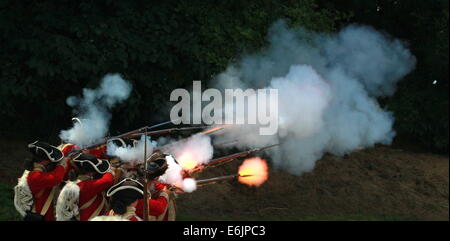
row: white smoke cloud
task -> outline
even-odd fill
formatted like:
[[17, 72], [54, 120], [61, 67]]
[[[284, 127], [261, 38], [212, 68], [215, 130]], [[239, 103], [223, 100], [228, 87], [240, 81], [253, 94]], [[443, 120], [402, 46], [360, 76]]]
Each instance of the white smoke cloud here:
[[[119, 158], [125, 162], [131, 162], [136, 163], [140, 162], [143, 163], [144, 155], [145, 155], [147, 159], [151, 157], [154, 148], [158, 144], [150, 139], [152, 138], [142, 135], [140, 139], [136, 145], [118, 146], [113, 142], [108, 142], [107, 147], [107, 154], [111, 156], [115, 156]], [[146, 150], [144, 149], [147, 145]], [[147, 138], [147, 140], [144, 139]], [[146, 151], [146, 156], [145, 154]]]
[[165, 173], [158, 178], [159, 181], [163, 183], [170, 184], [177, 184], [181, 185], [182, 181], [182, 168], [175, 160], [172, 156], [167, 156], [166, 158], [168, 166], [168, 168]]
[[190, 158], [198, 164], [203, 164], [208, 162], [212, 158], [213, 154], [213, 147], [211, 144], [211, 139], [209, 136], [202, 134], [196, 134], [183, 141], [177, 142], [170, 146], [168, 151], [172, 154], [179, 163], [182, 164], [183, 160], [182, 160], [184, 155], [188, 154]]
[[196, 179], [190, 178], [187, 178], [183, 179], [183, 186], [182, 186], [184, 191], [189, 193], [195, 191], [197, 188], [197, 184], [195, 180]]
[[239, 62], [230, 66], [213, 80], [213, 85], [219, 89], [232, 88], [278, 88], [279, 96], [278, 100], [279, 122], [278, 134], [271, 136], [258, 135], [258, 125], [241, 125], [226, 129], [217, 142], [239, 139], [236, 145], [242, 148], [258, 147], [273, 143], [283, 144], [268, 151], [272, 158], [275, 166], [282, 168], [293, 174], [299, 174], [312, 170], [316, 161], [327, 152], [337, 155], [345, 154], [362, 147], [370, 147], [377, 143], [390, 144], [396, 132], [392, 129], [394, 119], [393, 114], [382, 109], [377, 102], [376, 97], [393, 95], [397, 82], [414, 68], [416, 61], [407, 48], [400, 41], [381, 34], [370, 27], [351, 25], [334, 34], [324, 34], [308, 31], [302, 28], [288, 29], [284, 21], [278, 21], [271, 28], [268, 39], [270, 43], [269, 47], [257, 54], [243, 57]]
[[107, 74], [102, 80], [100, 86], [96, 89], [83, 88], [83, 97], [78, 97], [72, 96], [67, 98], [66, 102], [70, 106], [74, 108], [74, 113], [76, 113], [81, 120], [81, 123], [76, 122], [72, 128], [68, 130], [62, 130], [59, 136], [63, 141], [82, 146], [91, 144], [98, 139], [103, 138], [107, 133], [111, 116], [108, 111], [115, 105], [127, 99], [132, 89], [132, 85], [117, 74]]
[[167, 156], [166, 158], [168, 166], [168, 168], [164, 174], [159, 177], [158, 176], [158, 181], [164, 183], [173, 185], [182, 189], [186, 192], [192, 192], [196, 190], [197, 186], [194, 178], [184, 178], [183, 180], [182, 172], [183, 174], [183, 169], [175, 160], [172, 156]]
[[[158, 138], [158, 144], [162, 145], [161, 150], [172, 155], [182, 167], [184, 167], [195, 164], [204, 164], [211, 160], [213, 153], [213, 147], [211, 143], [211, 137], [200, 133], [192, 136], [188, 138], [179, 140], [178, 141], [165, 138]], [[164, 145], [165, 142], [168, 145]]]
[[[181, 188], [186, 192], [192, 192], [197, 189], [195, 179], [191, 178], [184, 178], [183, 175], [184, 171], [194, 167], [199, 164], [204, 164], [210, 161], [213, 155], [213, 147], [211, 143], [211, 139], [209, 136], [202, 134], [197, 134], [185, 139], [171, 142], [165, 146], [160, 147], [162, 151], [171, 155], [167, 157], [168, 168], [164, 174], [158, 178], [160, 182], [170, 184]], [[158, 144], [168, 142], [167, 138], [158, 139]]]

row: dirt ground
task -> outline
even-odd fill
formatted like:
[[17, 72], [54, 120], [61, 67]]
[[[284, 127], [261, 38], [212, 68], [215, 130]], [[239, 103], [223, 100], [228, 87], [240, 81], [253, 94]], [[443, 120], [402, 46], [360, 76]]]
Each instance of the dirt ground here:
[[[359, 151], [341, 158], [330, 155], [325, 156], [317, 162], [313, 171], [297, 177], [278, 170], [271, 169], [268, 181], [258, 188], [245, 186], [234, 180], [200, 187], [193, 193], [179, 195], [177, 202], [178, 220], [449, 220], [449, 159], [447, 155], [439, 155], [406, 151], [385, 146], [379, 146]], [[24, 158], [29, 157], [26, 147], [27, 143], [19, 141], [11, 142], [0, 141], [0, 183], [14, 185], [23, 170], [22, 166]], [[198, 176], [204, 178], [235, 173], [242, 159], [216, 168], [206, 170]]]
[[[272, 170], [268, 181], [258, 188], [248, 187], [235, 181], [222, 183], [201, 187], [193, 193], [180, 196], [177, 203], [180, 217], [185, 215], [188, 219], [205, 220], [449, 220], [449, 160], [447, 156], [413, 153], [381, 146], [359, 151], [342, 158], [327, 155], [317, 162], [313, 171], [300, 176], [295, 176], [280, 171]], [[237, 171], [240, 161], [216, 170], [205, 170], [205, 177], [229, 174]]]

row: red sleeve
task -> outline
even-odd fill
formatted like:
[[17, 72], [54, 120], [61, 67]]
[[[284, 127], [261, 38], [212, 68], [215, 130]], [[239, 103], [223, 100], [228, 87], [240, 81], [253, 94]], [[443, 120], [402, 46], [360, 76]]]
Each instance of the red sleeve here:
[[108, 172], [107, 171], [101, 178], [94, 180], [88, 180], [84, 181], [86, 186], [89, 187], [86, 191], [89, 192], [85, 194], [90, 197], [96, 195], [100, 193], [111, 186], [112, 186], [114, 179], [112, 174]]
[[96, 157], [102, 159], [107, 159], [106, 153], [107, 151], [106, 145], [103, 145], [103, 146], [88, 150], [88, 153], [95, 156]]
[[[149, 214], [152, 216], [157, 216], [161, 215], [165, 211], [168, 204], [168, 200], [165, 197], [161, 196], [156, 199], [149, 199], [149, 204], [150, 210]], [[144, 207], [144, 199], [139, 199], [136, 208], [136, 215], [137, 215], [142, 218], [144, 217], [143, 209]]]
[[32, 171], [29, 174], [27, 179], [31, 190], [39, 190], [52, 187], [61, 183], [63, 179], [66, 172], [65, 168], [61, 165], [57, 165], [54, 170], [50, 172]]

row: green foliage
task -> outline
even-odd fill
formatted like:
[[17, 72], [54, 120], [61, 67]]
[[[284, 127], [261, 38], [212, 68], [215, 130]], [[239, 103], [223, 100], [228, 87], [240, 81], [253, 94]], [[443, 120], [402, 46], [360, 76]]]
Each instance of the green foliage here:
[[22, 220], [22, 218], [19, 213], [15, 210], [13, 199], [14, 201], [14, 192], [13, 187], [3, 184], [0, 183], [0, 221], [17, 221]]
[[172, 89], [191, 85], [192, 80], [209, 80], [213, 75], [223, 71], [226, 66], [242, 53], [258, 49], [264, 45], [268, 27], [276, 20], [282, 18], [290, 20], [292, 24], [301, 25], [314, 30], [334, 31], [334, 22], [344, 16], [335, 11], [318, 9], [314, 0], [288, 1], [279, 2], [274, 0], [254, 1], [162, 1], [158, 2], [140, 1], [87, 1], [52, 0], [38, 1], [1, 1], [0, 6], [0, 37], [3, 52], [0, 58], [1, 73], [0, 110], [2, 125], [2, 134], [22, 132], [26, 137], [48, 139], [70, 124], [71, 110], [64, 102], [68, 96], [79, 95], [84, 87], [96, 87], [103, 76], [108, 73], [120, 73], [133, 84], [134, 89], [131, 96], [126, 102], [114, 109], [112, 130], [121, 131], [147, 124], [150, 120], [157, 121], [166, 119], [169, 94]]
[[[176, 88], [190, 86], [192, 80], [208, 80], [242, 55], [259, 50], [266, 45], [267, 30], [273, 22], [281, 18], [288, 20], [290, 24], [320, 31], [335, 31], [337, 26], [355, 22], [371, 25], [407, 42], [418, 60], [417, 69], [402, 82], [396, 95], [392, 98], [383, 100], [396, 117], [396, 129], [401, 136], [411, 137], [429, 147], [439, 150], [448, 150], [448, 1], [440, 0], [432, 1], [360, 0], [338, 1], [313, 0], [211, 1], [191, 1], [185, 0], [152, 2], [140, 0], [136, 1], [89, 0], [73, 1], [66, 0], [22, 1], [0, 1], [0, 39], [3, 51], [0, 57], [0, 121], [5, 124], [0, 128], [1, 134], [21, 135], [31, 139], [40, 138], [45, 139], [54, 138], [60, 130], [69, 126], [73, 114], [65, 102], [68, 96], [79, 95], [84, 87], [96, 87], [103, 76], [108, 73], [120, 73], [133, 84], [134, 89], [130, 98], [124, 103], [114, 109], [112, 126], [113, 134], [146, 124], [150, 121], [163, 121], [167, 118], [169, 92]], [[439, 80], [437, 85], [430, 84], [435, 80]]]

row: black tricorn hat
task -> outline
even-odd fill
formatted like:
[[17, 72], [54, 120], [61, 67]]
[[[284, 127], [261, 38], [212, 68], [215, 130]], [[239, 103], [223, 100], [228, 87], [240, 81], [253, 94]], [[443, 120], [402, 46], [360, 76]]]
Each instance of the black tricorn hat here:
[[120, 198], [138, 199], [142, 199], [143, 197], [143, 190], [144, 186], [138, 181], [134, 179], [128, 178], [126, 178], [121, 181], [110, 188], [107, 192], [107, 197], [111, 197], [112, 196]]
[[29, 150], [38, 161], [43, 160], [48, 160], [52, 162], [59, 162], [64, 156], [62, 152], [56, 147], [49, 144], [45, 142], [37, 141], [34, 142], [29, 144], [28, 145]]
[[155, 151], [147, 160], [147, 169], [146, 171], [148, 175], [148, 177], [152, 179], [160, 176], [164, 174], [168, 168], [167, 157], [173, 157], [165, 153], [163, 153], [159, 151]]
[[110, 163], [106, 160], [99, 159], [94, 156], [94, 155], [82, 153], [73, 159], [73, 162], [80, 168], [86, 171], [91, 172], [96, 172], [100, 174], [104, 174], [110, 167]]

